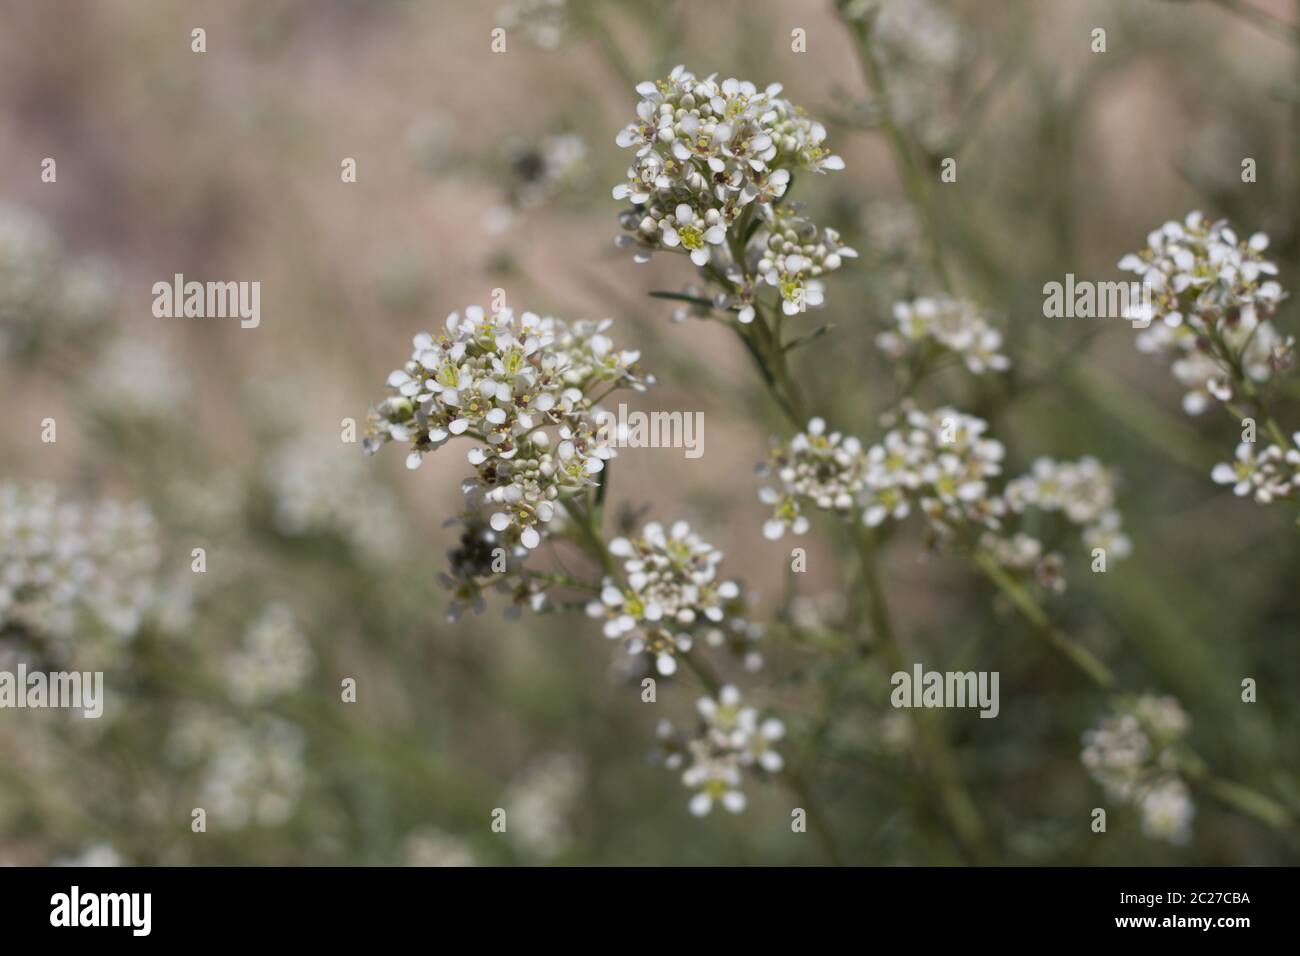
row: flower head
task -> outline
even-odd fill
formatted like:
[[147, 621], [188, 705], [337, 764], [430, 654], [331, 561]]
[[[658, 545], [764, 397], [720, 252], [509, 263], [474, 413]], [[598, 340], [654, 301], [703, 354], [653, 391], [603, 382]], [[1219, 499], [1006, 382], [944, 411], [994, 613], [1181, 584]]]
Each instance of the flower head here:
[[410, 360], [388, 376], [389, 397], [372, 410], [366, 448], [371, 453], [391, 440], [410, 445], [407, 467], [418, 468], [425, 456], [458, 435], [475, 441], [466, 456], [475, 474], [462, 485], [471, 507], [489, 511], [491, 527], [532, 550], [564, 499], [596, 485], [605, 462], [617, 452], [596, 426], [596, 392], [622, 387], [643, 389], [652, 379], [640, 375], [637, 351], [617, 350], [606, 332], [612, 322], [566, 322], [532, 313], [515, 314], [507, 308], [490, 315], [477, 306], [449, 315], [443, 333], [416, 335]]

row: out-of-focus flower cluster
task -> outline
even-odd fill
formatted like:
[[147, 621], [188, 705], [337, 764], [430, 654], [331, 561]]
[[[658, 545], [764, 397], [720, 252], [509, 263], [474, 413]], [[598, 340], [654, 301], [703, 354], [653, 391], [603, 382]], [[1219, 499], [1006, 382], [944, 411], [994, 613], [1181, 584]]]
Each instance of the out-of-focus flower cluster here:
[[542, 861], [550, 861], [561, 855], [574, 839], [573, 816], [587, 779], [582, 761], [573, 755], [562, 753], [546, 754], [529, 765], [512, 781], [502, 799], [510, 821], [506, 831], [512, 843], [527, 857]]
[[190, 396], [190, 381], [183, 368], [165, 346], [156, 340], [120, 336], [107, 345], [88, 372], [83, 397], [87, 408], [92, 414], [121, 426], [161, 425], [181, 420]]
[[595, 422], [596, 401], [617, 387], [644, 388], [652, 379], [642, 376], [637, 366], [639, 351], [617, 350], [606, 332], [611, 322], [566, 322], [526, 312], [517, 318], [509, 308], [490, 314], [477, 306], [449, 316], [443, 333], [416, 335], [411, 359], [388, 376], [389, 397], [372, 410], [365, 450], [373, 452], [390, 440], [410, 445], [407, 464], [411, 469], [455, 435], [474, 440], [466, 456], [475, 473], [462, 484], [470, 512], [489, 511], [489, 523], [508, 543], [534, 549], [564, 500], [597, 484], [596, 476], [617, 452]]
[[168, 629], [182, 621], [188, 606], [188, 594], [163, 580], [161, 573], [161, 546], [153, 517], [143, 505], [104, 500], [91, 507], [61, 499], [53, 485], [44, 483], [0, 482], [0, 630], [38, 643], [43, 651], [59, 657], [73, 656], [83, 665], [111, 666], [115, 654], [150, 621]]
[[877, 345], [892, 359], [925, 362], [945, 352], [960, 358], [970, 372], [977, 375], [989, 371], [1006, 371], [1010, 366], [1010, 360], [998, 351], [1002, 348], [1002, 336], [972, 303], [942, 295], [895, 303], [893, 313], [897, 328], [881, 333], [877, 338]]
[[1141, 810], [1143, 832], [1151, 837], [1181, 844], [1189, 841], [1195, 808], [1187, 787], [1180, 774], [1190, 719], [1175, 699], [1167, 696], [1144, 695], [1120, 702], [1115, 712], [1083, 735], [1082, 763], [1111, 799], [1137, 805]]
[[869, 29], [867, 41], [889, 80], [887, 93], [869, 105], [869, 115], [877, 119], [882, 113], [907, 130], [931, 153], [939, 154], [950, 145], [961, 124], [962, 77], [974, 56], [975, 47], [964, 38], [962, 25], [945, 6], [932, 0], [838, 0], [841, 13], [846, 19], [864, 22]]
[[39, 347], [43, 342], [75, 340], [84, 347], [86, 337], [107, 323], [113, 312], [116, 295], [116, 278], [110, 269], [100, 260], [70, 257], [63, 249], [53, 231], [38, 217], [15, 207], [0, 204], [0, 358]]
[[226, 662], [226, 682], [231, 699], [241, 704], [250, 705], [262, 704], [299, 687], [313, 666], [314, 657], [309, 643], [297, 626], [290, 607], [276, 603], [266, 607], [245, 632], [241, 646]]
[[689, 652], [696, 636], [702, 629], [711, 635], [726, 618], [728, 605], [740, 598], [740, 587], [733, 581], [718, 580], [717, 569], [723, 554], [692, 531], [686, 521], [678, 521], [666, 532], [658, 522], [647, 523], [637, 538], [616, 537], [609, 545], [609, 553], [622, 560], [622, 581], [606, 576], [598, 599], [587, 605], [588, 616], [605, 619], [604, 633], [607, 638], [624, 640], [630, 654], [646, 654], [653, 658], [658, 672], [667, 676], [677, 671], [677, 654]]
[[[1085, 456], [1075, 462], [1061, 462], [1045, 457], [1037, 459], [1028, 473], [1008, 481], [1002, 496], [1007, 514], [1021, 515], [1030, 510], [1060, 514], [1070, 525], [1082, 528], [1082, 541], [1088, 550], [1102, 549], [1107, 559], [1125, 559], [1132, 554], [1132, 542], [1123, 531], [1122, 516], [1116, 508], [1115, 478], [1113, 472], [1092, 456]], [[1016, 571], [1032, 571], [1043, 586], [1059, 591], [1065, 588], [1064, 559], [1060, 554], [1046, 552], [1041, 540], [1021, 532], [1005, 537], [987, 531], [980, 542], [1003, 566]]]
[[1213, 398], [1224, 403], [1238, 399], [1242, 390], [1259, 387], [1293, 364], [1293, 340], [1282, 338], [1271, 321], [1285, 292], [1274, 278], [1278, 267], [1262, 256], [1270, 241], [1262, 232], [1242, 241], [1224, 220], [1210, 221], [1194, 210], [1180, 223], [1171, 220], [1148, 235], [1146, 249], [1122, 257], [1118, 268], [1138, 275], [1149, 291], [1150, 303], [1130, 304], [1125, 317], [1154, 323], [1137, 336], [1139, 350], [1168, 358], [1175, 377], [1187, 390], [1182, 405], [1188, 414], [1202, 413]]
[[930, 530], [938, 540], [949, 540], [967, 530], [982, 530], [980, 544], [1007, 567], [1035, 571], [1054, 586], [1060, 579], [1060, 557], [1045, 554], [1041, 542], [1006, 525], [1029, 508], [1062, 513], [1071, 524], [1084, 528], [1083, 539], [1090, 548], [1105, 547], [1113, 557], [1123, 558], [1132, 550], [1114, 506], [1114, 476], [1092, 457], [1068, 464], [1040, 458], [1030, 474], [1007, 483], [1000, 492], [991, 481], [1001, 474], [1005, 449], [1000, 442], [985, 435], [987, 422], [948, 407], [931, 412], [905, 407], [901, 421], [868, 449], [855, 437], [827, 431], [824, 420], [817, 418], [788, 442], [774, 444], [769, 459], [761, 469], [771, 482], [760, 490], [760, 499], [774, 508], [763, 535], [778, 540], [789, 530], [798, 535], [809, 530], [808, 508], [859, 516], [864, 524], [875, 528], [891, 518], [901, 520], [916, 510], [925, 516]]
[[1212, 480], [1219, 484], [1232, 485], [1236, 496], [1251, 495], [1258, 504], [1268, 504], [1277, 499], [1290, 497], [1300, 486], [1300, 431], [1292, 435], [1290, 446], [1284, 448], [1272, 442], [1259, 451], [1256, 442], [1243, 442], [1238, 445], [1233, 461], [1217, 463], [1211, 473]]
[[402, 537], [402, 521], [396, 500], [387, 487], [376, 481], [362, 463], [337, 442], [304, 434], [285, 440], [273, 449], [264, 467], [264, 480], [271, 499], [272, 517], [276, 530], [291, 537], [318, 534], [335, 534], [360, 554], [371, 560], [383, 561], [394, 553]]
[[663, 80], [638, 84], [637, 119], [617, 135], [618, 146], [636, 150], [626, 181], [613, 188], [613, 198], [633, 203], [619, 218], [624, 230], [618, 244], [634, 248], [637, 261], [646, 261], [654, 251], [686, 252], [696, 266], [724, 275], [731, 290], [720, 298], [719, 307], [736, 311], [739, 322], [752, 322], [754, 297], [763, 284], [777, 288], [786, 315], [823, 304], [820, 277], [839, 268], [844, 258], [856, 256], [833, 229], [820, 227], [786, 204], [778, 206], [797, 171], [822, 172], [844, 168], [842, 159], [825, 148], [826, 129], [780, 95], [782, 87], [775, 83], [761, 90], [754, 84], [732, 78], [719, 81], [714, 74], [701, 80], [679, 65]]
[[513, 0], [498, 9], [496, 18], [499, 25], [508, 31], [519, 30], [533, 43], [544, 50], [554, 50], [559, 47], [569, 26], [569, 15], [566, 0]]
[[209, 825], [224, 831], [239, 830], [249, 826], [268, 827], [282, 825], [291, 818], [306, 782], [305, 737], [300, 727], [270, 714], [260, 714], [246, 722], [201, 710], [185, 716], [173, 729], [167, 742], [171, 759], [183, 767], [199, 767], [197, 803], [207, 811]]
[[690, 736], [676, 731], [668, 721], [661, 721], [657, 730], [663, 762], [670, 769], [686, 768], [681, 779], [694, 793], [689, 802], [690, 813], [699, 816], [707, 815], [716, 803], [734, 814], [743, 811], [747, 799], [741, 788], [744, 769], [772, 774], [780, 773], [785, 762], [775, 746], [785, 734], [784, 724], [777, 718], [762, 719], [754, 706], [742, 706], [740, 691], [729, 684], [719, 690], [716, 697], [701, 697], [696, 704], [701, 721], [696, 733]]

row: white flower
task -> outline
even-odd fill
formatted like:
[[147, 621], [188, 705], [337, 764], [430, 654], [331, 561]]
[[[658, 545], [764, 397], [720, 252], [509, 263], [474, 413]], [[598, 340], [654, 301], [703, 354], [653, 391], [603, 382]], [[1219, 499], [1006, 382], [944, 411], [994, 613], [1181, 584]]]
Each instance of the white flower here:
[[760, 90], [755, 84], [731, 78], [720, 81], [714, 76], [701, 80], [678, 65], [665, 80], [638, 84], [637, 118], [616, 135], [616, 144], [636, 152], [623, 182], [613, 187], [613, 198], [633, 204], [620, 215], [619, 245], [634, 248], [637, 261], [646, 261], [654, 250], [685, 251], [697, 267], [709, 267], [711, 277], [747, 290], [735, 307], [742, 325], [754, 320], [752, 289], [758, 280], [779, 288], [786, 315], [821, 305], [824, 294], [818, 277], [835, 270], [856, 251], [840, 244], [837, 232], [819, 227], [776, 203], [785, 195], [794, 171], [824, 172], [844, 168], [842, 159], [825, 148], [826, 129], [781, 97], [777, 83]]
[[532, 763], [512, 781], [502, 799], [509, 813], [510, 826], [507, 832], [512, 843], [527, 856], [543, 861], [549, 861], [562, 854], [574, 838], [572, 814], [587, 782], [586, 768], [578, 757], [563, 753], [551, 753], [543, 756]]
[[1194, 807], [1186, 787], [1179, 775], [1183, 742], [1189, 727], [1188, 717], [1173, 697], [1142, 696], [1120, 702], [1116, 713], [1103, 719], [1098, 727], [1084, 733], [1081, 760], [1084, 766], [1112, 799], [1136, 804], [1141, 808], [1143, 833], [1153, 838], [1182, 843], [1189, 839]]
[[[718, 690], [716, 697], [702, 696], [697, 702], [697, 710], [703, 720], [700, 733], [685, 744], [684, 752], [690, 756], [691, 764], [683, 776], [684, 784], [697, 792], [689, 802], [691, 813], [700, 816], [709, 813], [715, 802], [720, 802], [730, 812], [738, 812], [744, 808], [746, 800], [740, 788], [743, 774], [742, 768], [759, 768], [768, 773], [778, 773], [784, 768], [784, 760], [773, 746], [784, 737], [784, 724], [776, 718], [761, 718], [756, 708], [742, 705], [740, 692], [734, 685], [726, 685]], [[669, 751], [673, 758], [679, 759], [684, 750], [677, 744], [670, 725], [664, 722], [657, 731], [661, 741], [670, 744]]]
[[879, 334], [877, 344], [890, 358], [926, 358], [929, 351], [936, 348], [951, 352], [959, 356], [972, 374], [981, 374], [986, 371], [1006, 371], [1010, 366], [1010, 359], [998, 352], [1002, 344], [1001, 334], [988, 323], [973, 304], [945, 296], [895, 303], [893, 313], [897, 329]]
[[310, 645], [296, 625], [291, 610], [283, 604], [273, 604], [268, 606], [246, 631], [242, 646], [226, 661], [226, 683], [232, 699], [244, 705], [262, 703], [299, 687], [312, 667], [314, 658]]
[[185, 718], [173, 729], [167, 745], [174, 758], [184, 763], [201, 762], [198, 797], [208, 812], [208, 820], [214, 828], [230, 831], [252, 826], [267, 827], [282, 825], [291, 818], [306, 783], [305, 736], [299, 727], [276, 717], [260, 716], [246, 723], [198, 711]]
[[1239, 374], [1254, 383], [1264, 383], [1289, 362], [1289, 350], [1271, 322], [1285, 293], [1274, 279], [1278, 266], [1261, 256], [1269, 242], [1262, 232], [1242, 241], [1224, 220], [1212, 222], [1193, 211], [1181, 222], [1168, 222], [1148, 235], [1146, 249], [1121, 258], [1118, 268], [1138, 275], [1151, 294], [1150, 317], [1161, 320], [1139, 334], [1136, 344], [1142, 352], [1172, 356], [1171, 368], [1177, 380], [1188, 389], [1183, 402], [1187, 414], [1199, 414], [1213, 401], [1226, 402], [1234, 400]]
[[611, 321], [569, 323], [527, 312], [518, 317], [509, 308], [490, 314], [473, 305], [462, 313], [451, 313], [441, 334], [422, 333], [414, 338], [411, 358], [387, 378], [390, 396], [371, 412], [366, 451], [373, 452], [390, 440], [410, 444], [407, 467], [418, 468], [425, 456], [459, 435], [475, 440], [466, 457], [476, 474], [463, 485], [470, 507], [488, 510], [494, 530], [508, 534], [508, 541], [534, 550], [563, 500], [594, 488], [605, 461], [617, 455], [610, 436], [600, 433], [594, 398], [616, 387], [642, 389], [654, 379], [639, 375], [637, 350], [618, 350], [606, 333]]
[[646, 524], [638, 538], [617, 538], [609, 543], [609, 553], [622, 560], [623, 586], [610, 577], [603, 582], [599, 599], [587, 603], [588, 616], [605, 619], [603, 630], [607, 638], [625, 640], [630, 653], [650, 655], [660, 675], [671, 675], [677, 671], [677, 656], [692, 649], [695, 630], [727, 621], [729, 607], [741, 594], [736, 582], [717, 580], [717, 568], [723, 554], [698, 536], [685, 521], [677, 521], [666, 531], [657, 521]]
[[1143, 833], [1149, 837], [1180, 845], [1186, 844], [1191, 839], [1191, 823], [1195, 813], [1195, 808], [1186, 785], [1178, 778], [1163, 781], [1149, 789], [1140, 799]]
[[519, 29], [531, 41], [544, 50], [555, 50], [560, 46], [569, 27], [566, 0], [512, 0], [499, 8], [497, 12], [497, 23], [508, 30]]
[[1211, 478], [1215, 483], [1232, 485], [1234, 494], [1238, 496], [1251, 495], [1258, 504], [1267, 504], [1276, 499], [1290, 496], [1300, 483], [1300, 453], [1295, 446], [1300, 446], [1300, 432], [1293, 439], [1294, 446], [1284, 451], [1279, 445], [1271, 444], [1258, 451], [1255, 443], [1243, 442], [1238, 445], [1233, 463], [1217, 463], [1211, 471]]
[[183, 609], [174, 606], [178, 600], [188, 604], [184, 591], [162, 577], [162, 548], [153, 516], [141, 503], [125, 504], [106, 499], [89, 508], [60, 499], [53, 485], [42, 483], [0, 482], [0, 627], [32, 640], [54, 640], [53, 654], [73, 657], [82, 668], [98, 669], [115, 664], [130, 642], [148, 623], [161, 625]]

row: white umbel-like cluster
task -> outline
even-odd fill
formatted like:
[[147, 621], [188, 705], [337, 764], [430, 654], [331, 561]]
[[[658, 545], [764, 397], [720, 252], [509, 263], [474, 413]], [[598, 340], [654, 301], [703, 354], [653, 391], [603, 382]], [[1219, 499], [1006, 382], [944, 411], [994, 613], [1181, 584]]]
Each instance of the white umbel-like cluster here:
[[611, 322], [567, 322], [526, 312], [517, 317], [509, 308], [490, 314], [477, 306], [449, 315], [443, 333], [416, 335], [410, 359], [387, 378], [391, 395], [372, 411], [366, 449], [372, 452], [391, 440], [410, 445], [407, 467], [418, 468], [424, 457], [458, 435], [474, 440], [466, 456], [476, 474], [462, 486], [473, 509], [486, 508], [492, 528], [531, 549], [537, 547], [561, 500], [598, 483], [595, 478], [616, 452], [595, 422], [597, 393], [620, 387], [643, 388], [649, 381], [637, 372], [638, 351], [619, 350], [605, 333]]
[[844, 169], [843, 160], [825, 147], [826, 129], [780, 95], [782, 87], [775, 83], [761, 90], [753, 83], [736, 79], [699, 78], [679, 65], [664, 80], [639, 84], [637, 118], [617, 135], [618, 146], [636, 150], [625, 181], [613, 188], [613, 197], [633, 204], [622, 216], [619, 244], [633, 248], [638, 261], [646, 261], [654, 251], [685, 252], [696, 266], [709, 269], [739, 291], [723, 305], [736, 311], [742, 324], [752, 321], [755, 286], [764, 284], [778, 288], [786, 315], [821, 305], [824, 296], [819, 277], [836, 269], [856, 251], [841, 244], [838, 235], [775, 203], [785, 195], [795, 173]]
[[784, 760], [775, 747], [785, 734], [784, 724], [777, 718], [762, 718], [755, 707], [742, 705], [740, 692], [735, 686], [725, 685], [718, 691], [716, 697], [700, 697], [696, 704], [701, 721], [697, 731], [692, 737], [677, 733], [667, 721], [661, 722], [657, 731], [665, 765], [670, 769], [684, 768], [683, 783], [695, 792], [689, 803], [691, 813], [698, 816], [708, 815], [716, 804], [733, 813], [743, 811], [747, 801], [741, 786], [745, 771], [778, 774], [784, 767]]
[[657, 521], [647, 524], [637, 538], [616, 538], [609, 544], [609, 552], [622, 560], [622, 583], [609, 576], [603, 581], [600, 597], [587, 605], [588, 616], [605, 619], [604, 636], [624, 640], [631, 654], [647, 654], [653, 658], [658, 672], [667, 676], [677, 671], [677, 654], [689, 652], [698, 630], [709, 630], [727, 617], [727, 604], [741, 596], [739, 587], [734, 581], [718, 580], [717, 569], [724, 555], [693, 532], [685, 521], [675, 522], [667, 532]]
[[1153, 838], [1180, 844], [1189, 841], [1195, 808], [1186, 785], [1180, 775], [1183, 743], [1190, 725], [1188, 717], [1176, 700], [1168, 696], [1143, 695], [1120, 703], [1115, 713], [1103, 719], [1100, 724], [1083, 735], [1082, 763], [1111, 799], [1133, 804], [1141, 808], [1143, 832]]

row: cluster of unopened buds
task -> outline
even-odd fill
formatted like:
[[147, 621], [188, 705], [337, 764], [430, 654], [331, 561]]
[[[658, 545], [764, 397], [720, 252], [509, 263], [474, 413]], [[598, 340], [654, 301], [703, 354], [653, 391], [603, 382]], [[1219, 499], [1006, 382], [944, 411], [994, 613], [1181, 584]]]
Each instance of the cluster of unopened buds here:
[[[439, 574], [439, 583], [450, 592], [452, 597], [447, 613], [449, 621], [458, 620], [467, 608], [481, 614], [486, 607], [485, 592], [491, 589], [511, 599], [505, 613], [510, 619], [520, 616], [524, 608], [539, 612], [548, 604], [544, 582], [528, 572], [524, 565], [529, 551], [521, 542], [507, 548], [503, 536], [490, 527], [482, 514], [472, 512], [447, 524], [461, 524], [463, 529], [457, 545], [448, 551], [448, 571]], [[553, 531], [562, 519], [557, 517], [551, 524]]]
[[695, 792], [688, 803], [691, 814], [706, 816], [717, 803], [732, 813], [743, 811], [747, 801], [741, 788], [745, 769], [773, 774], [783, 770], [784, 760], [774, 746], [784, 737], [785, 727], [781, 720], [770, 717], [763, 719], [756, 708], [742, 705], [739, 689], [727, 684], [718, 691], [716, 697], [701, 697], [696, 704], [701, 721], [693, 737], [677, 732], [668, 721], [661, 721], [657, 730], [664, 764], [670, 769], [684, 768], [683, 783]]
[[633, 248], [638, 261], [647, 261], [653, 251], [684, 251], [696, 266], [709, 269], [714, 278], [722, 277], [730, 293], [720, 306], [734, 311], [742, 324], [753, 321], [755, 292], [763, 284], [777, 288], [784, 313], [793, 314], [824, 303], [820, 277], [839, 268], [844, 258], [856, 256], [833, 229], [820, 227], [786, 205], [778, 206], [797, 171], [822, 172], [844, 168], [842, 159], [825, 148], [826, 129], [780, 95], [782, 87], [777, 83], [760, 90], [755, 84], [735, 79], [718, 80], [714, 74], [702, 80], [678, 65], [664, 81], [640, 83], [637, 116], [617, 137], [618, 146], [636, 151], [625, 181], [613, 189], [614, 199], [631, 201], [632, 207], [622, 214], [619, 244]]
[[1016, 570], [1035, 570], [1042, 580], [1060, 589], [1059, 556], [1046, 554], [1040, 541], [1018, 531], [1002, 538], [1008, 520], [1032, 508], [1064, 515], [1070, 523], [1081, 527], [1088, 547], [1103, 547], [1116, 558], [1126, 557], [1132, 549], [1114, 505], [1114, 476], [1092, 457], [1068, 464], [1040, 458], [1030, 474], [1009, 481], [999, 494], [990, 481], [1001, 474], [1005, 449], [999, 441], [986, 436], [987, 422], [947, 407], [929, 413], [910, 407], [877, 444], [865, 449], [859, 439], [827, 430], [824, 420], [815, 418], [788, 442], [776, 444], [761, 470], [772, 482], [760, 490], [760, 499], [775, 510], [762, 529], [768, 539], [780, 539], [787, 529], [798, 535], [809, 530], [808, 508], [858, 516], [864, 525], [876, 528], [888, 519], [902, 520], [915, 509], [927, 518], [930, 530], [939, 539], [950, 539], [966, 529], [982, 529], [980, 544], [1005, 566]]
[[945, 352], [958, 356], [972, 374], [982, 374], [987, 371], [1006, 371], [1010, 366], [1010, 359], [999, 352], [1003, 337], [973, 303], [941, 295], [894, 304], [893, 316], [897, 328], [881, 333], [877, 338], [877, 344], [888, 357], [924, 362]]
[[1179, 772], [1185, 760], [1184, 741], [1191, 722], [1175, 698], [1144, 695], [1120, 703], [1115, 713], [1103, 719], [1097, 728], [1087, 731], [1083, 736], [1082, 763], [1111, 799], [1137, 805], [1141, 810], [1143, 832], [1150, 837], [1181, 844], [1189, 841], [1195, 809], [1188, 789]]
[[605, 619], [603, 631], [607, 638], [624, 640], [630, 654], [649, 654], [660, 674], [669, 675], [677, 671], [678, 656], [689, 652], [700, 629], [712, 635], [727, 616], [728, 606], [741, 597], [738, 583], [718, 579], [717, 568], [723, 556], [720, 551], [700, 538], [685, 521], [677, 521], [666, 531], [657, 521], [645, 525], [639, 536], [614, 538], [607, 547], [611, 555], [622, 560], [622, 582], [611, 576], [603, 580], [599, 597], [587, 605], [588, 616]]
[[518, 317], [508, 308], [490, 314], [474, 306], [448, 317], [443, 333], [416, 335], [411, 358], [387, 378], [391, 395], [372, 410], [365, 448], [371, 453], [390, 440], [410, 445], [407, 467], [417, 468], [425, 456], [457, 435], [474, 440], [466, 458], [476, 473], [462, 485], [472, 512], [487, 510], [492, 529], [531, 550], [539, 545], [546, 527], [566, 498], [585, 492], [617, 451], [597, 425], [598, 400], [619, 386], [641, 389], [650, 381], [637, 370], [638, 351], [618, 350], [605, 333], [611, 322], [564, 321], [527, 312]]

